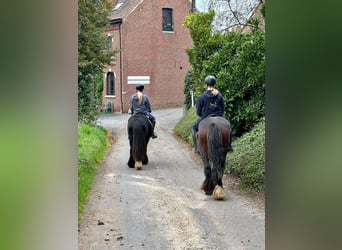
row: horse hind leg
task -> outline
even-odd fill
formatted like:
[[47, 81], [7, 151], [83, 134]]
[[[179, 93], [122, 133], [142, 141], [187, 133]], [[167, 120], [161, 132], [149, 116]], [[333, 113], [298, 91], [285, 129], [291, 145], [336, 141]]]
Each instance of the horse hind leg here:
[[144, 160], [142, 160], [142, 164], [145, 165], [149, 164], [148, 163], [148, 158], [144, 158]]
[[135, 164], [135, 161], [132, 156], [132, 149], [130, 149], [130, 156], [127, 164], [129, 168], [133, 168]]
[[142, 168], [142, 161], [136, 161], [135, 164], [135, 169], [137, 170], [141, 170]]
[[143, 165], [147, 165], [149, 160], [148, 159], [147, 153], [146, 151], [143, 157], [142, 162]]
[[223, 187], [222, 179], [223, 175], [223, 172], [225, 164], [223, 164], [220, 169], [217, 167], [213, 169], [212, 179], [213, 178], [215, 178], [215, 181], [212, 181], [216, 183], [213, 193], [213, 198], [216, 200], [224, 200], [226, 199], [226, 195], [224, 190]]
[[223, 190], [222, 186], [218, 185], [216, 185], [213, 192], [213, 198], [216, 200], [224, 200], [226, 199], [226, 195], [224, 189]]
[[203, 161], [205, 162], [204, 163], [205, 167], [204, 169], [205, 179], [202, 184], [201, 188], [205, 193], [207, 195], [212, 195], [213, 189], [214, 189], [213, 186], [211, 175], [211, 167], [208, 160], [207, 159]]

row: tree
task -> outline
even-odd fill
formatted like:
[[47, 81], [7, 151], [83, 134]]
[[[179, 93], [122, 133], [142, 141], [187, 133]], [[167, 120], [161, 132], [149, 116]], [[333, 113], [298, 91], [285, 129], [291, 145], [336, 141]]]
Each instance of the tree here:
[[256, 7], [261, 1], [262, 4], [265, 0], [209, 0], [207, 3], [209, 10], [214, 10], [216, 15], [213, 21], [213, 30], [217, 32], [223, 33], [239, 27], [248, 26], [257, 27], [257, 18], [251, 23], [248, 19], [250, 14]]
[[204, 84], [203, 80], [205, 77], [203, 69], [203, 64], [213, 53], [219, 49], [220, 45], [220, 34], [212, 34], [212, 23], [215, 15], [214, 11], [210, 11], [207, 13], [200, 13], [196, 12], [188, 15], [184, 21], [183, 25], [189, 29], [193, 44], [192, 48], [187, 48], [186, 51], [191, 65], [191, 69], [193, 82], [193, 90], [197, 96], [204, 90], [200, 88], [196, 88], [196, 86], [203, 86]]
[[[239, 136], [249, 131], [265, 114], [265, 33], [255, 28], [249, 33], [243, 34], [235, 32], [217, 33], [212, 33], [212, 22], [214, 18], [214, 10], [207, 13], [197, 13], [189, 14], [183, 24], [189, 29], [194, 45], [186, 50], [191, 65], [192, 79], [192, 87], [197, 97], [204, 89], [204, 80], [206, 75], [214, 75], [217, 79], [217, 87], [224, 97], [225, 103], [225, 116], [231, 123], [234, 135]], [[191, 91], [185, 89], [185, 93]]]
[[105, 65], [110, 65], [113, 57], [119, 50], [109, 51], [107, 48], [108, 43], [107, 38], [104, 33], [109, 26], [109, 17], [111, 9], [111, 5], [109, 1], [105, 0], [80, 0], [78, 3], [78, 82], [78, 118], [80, 122], [91, 123], [95, 121], [97, 111], [96, 106], [96, 81], [97, 75], [102, 74]]

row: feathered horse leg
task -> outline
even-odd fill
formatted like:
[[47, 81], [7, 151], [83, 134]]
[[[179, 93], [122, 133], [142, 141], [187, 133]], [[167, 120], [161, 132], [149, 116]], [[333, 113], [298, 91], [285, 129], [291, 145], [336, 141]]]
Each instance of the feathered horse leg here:
[[202, 156], [202, 160], [204, 165], [204, 171], [205, 179], [202, 184], [201, 188], [205, 193], [207, 195], [211, 195], [213, 191], [214, 187], [213, 186], [211, 174], [211, 168], [208, 157], [206, 156]]

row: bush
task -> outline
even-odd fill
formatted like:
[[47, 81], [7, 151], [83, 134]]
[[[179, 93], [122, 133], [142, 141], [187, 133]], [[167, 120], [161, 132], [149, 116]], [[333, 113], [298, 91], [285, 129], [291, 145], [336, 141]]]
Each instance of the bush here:
[[197, 116], [195, 107], [191, 107], [193, 108], [188, 109], [185, 114], [181, 119], [176, 125], [174, 129], [174, 133], [179, 136], [188, 143], [192, 146], [194, 145], [193, 142], [191, 133], [192, 127], [199, 117]]
[[262, 118], [260, 122], [249, 132], [245, 134], [236, 141], [233, 142], [234, 152], [227, 155], [227, 159], [226, 168], [226, 172], [231, 174], [240, 178], [243, 186], [258, 191], [264, 191], [265, 185], [265, 118]]
[[231, 122], [234, 136], [240, 136], [244, 133], [250, 131], [259, 120], [259, 119], [265, 115], [265, 37], [263, 32], [257, 31], [245, 34], [240, 34], [232, 32], [222, 36], [222, 48], [212, 55], [204, 64], [204, 69], [207, 74], [214, 74], [217, 78], [217, 87], [222, 94], [225, 102], [225, 117]]
[[191, 108], [192, 103], [191, 99], [191, 95], [190, 93], [193, 89], [193, 80], [191, 71], [190, 71], [186, 74], [184, 84], [184, 94], [185, 98], [184, 103], [186, 111], [187, 110]]

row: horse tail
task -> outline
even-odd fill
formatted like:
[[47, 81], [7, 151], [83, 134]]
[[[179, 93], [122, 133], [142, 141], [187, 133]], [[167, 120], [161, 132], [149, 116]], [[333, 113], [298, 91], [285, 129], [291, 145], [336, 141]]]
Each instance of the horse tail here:
[[211, 178], [213, 187], [217, 186], [216, 185], [222, 183], [219, 181], [222, 178], [225, 165], [225, 161], [226, 155], [224, 152], [224, 147], [222, 139], [221, 131], [219, 127], [216, 123], [211, 123], [209, 126], [207, 135], [208, 147], [208, 157], [212, 164]]
[[143, 156], [146, 150], [146, 138], [144, 128], [146, 127], [139, 122], [135, 124], [134, 124], [132, 132], [133, 133], [132, 150], [132, 154], [135, 160], [138, 161], [142, 161]]

